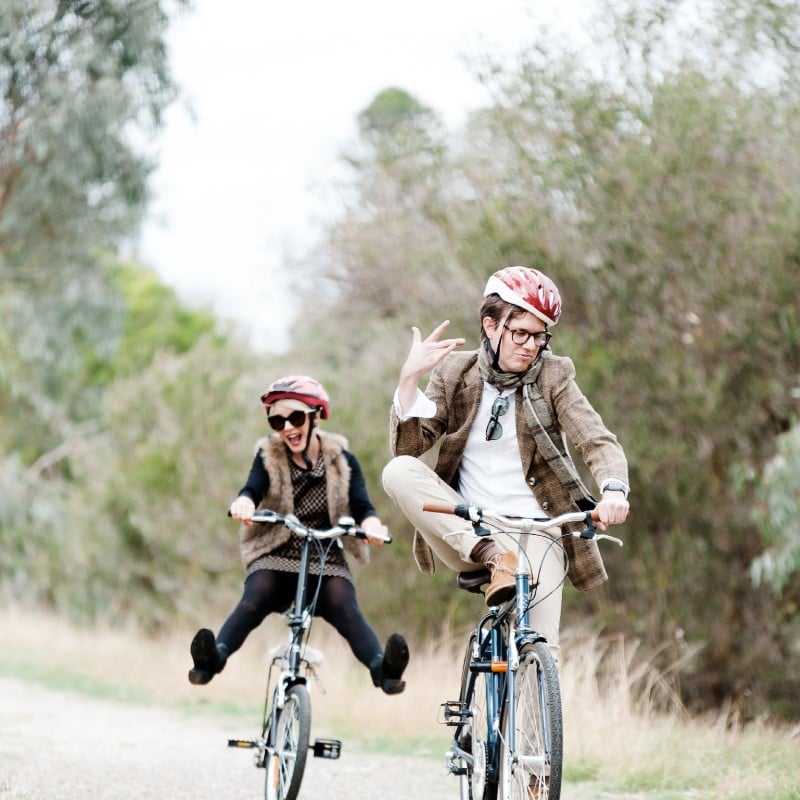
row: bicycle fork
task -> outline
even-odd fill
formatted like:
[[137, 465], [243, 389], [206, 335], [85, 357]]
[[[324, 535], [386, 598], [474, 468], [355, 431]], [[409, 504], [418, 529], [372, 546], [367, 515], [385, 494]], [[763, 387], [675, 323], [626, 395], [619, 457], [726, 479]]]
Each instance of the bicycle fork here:
[[[529, 610], [530, 576], [524, 570], [520, 558], [516, 575], [516, 583], [515, 614], [510, 623], [508, 633], [508, 671], [506, 701], [506, 711], [508, 722], [502, 755], [508, 768], [507, 773], [521, 764], [516, 740], [517, 692], [517, 683], [520, 660], [519, 652], [522, 645], [545, 641], [543, 636], [530, 627]], [[549, 712], [545, 690], [541, 676], [540, 667], [536, 664], [536, 681], [538, 708], [541, 719], [544, 758], [537, 758], [536, 764], [528, 763], [527, 767], [544, 768], [549, 760], [551, 748]]]

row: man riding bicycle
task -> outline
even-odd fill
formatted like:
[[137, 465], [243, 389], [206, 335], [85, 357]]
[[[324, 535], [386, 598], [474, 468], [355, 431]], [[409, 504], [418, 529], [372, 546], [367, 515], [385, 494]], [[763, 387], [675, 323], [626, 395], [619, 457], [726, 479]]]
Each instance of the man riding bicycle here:
[[[517, 265], [499, 270], [488, 279], [480, 311], [481, 341], [478, 351], [460, 351], [464, 338], [440, 339], [449, 322], [442, 322], [424, 341], [416, 327], [391, 408], [391, 460], [383, 471], [383, 487], [415, 527], [414, 554], [421, 571], [431, 575], [435, 568], [434, 554], [466, 582], [476, 583], [484, 573], [488, 583], [485, 593], [487, 605], [496, 605], [514, 596], [517, 559], [510, 545], [463, 531], [464, 523], [452, 515], [422, 512], [423, 503], [453, 504], [467, 502], [518, 516], [548, 518], [594, 504], [565, 448], [562, 433], [568, 437], [580, 453], [600, 489], [598, 528], [624, 522], [629, 512], [627, 462], [621, 446], [575, 383], [575, 369], [571, 359], [552, 354], [550, 326], [555, 326], [561, 314], [561, 297], [554, 282], [537, 270]], [[540, 536], [529, 536], [526, 546], [530, 563], [543, 565], [537, 576], [540, 600], [531, 611], [531, 625], [545, 635], [557, 658], [565, 550], [569, 558], [569, 577], [578, 590], [590, 590], [608, 578], [595, 542], [566, 538], [563, 550]], [[435, 471], [418, 458], [440, 441]], [[422, 376], [432, 370], [425, 394], [417, 388]], [[551, 539], [560, 539], [561, 530], [547, 529]]]

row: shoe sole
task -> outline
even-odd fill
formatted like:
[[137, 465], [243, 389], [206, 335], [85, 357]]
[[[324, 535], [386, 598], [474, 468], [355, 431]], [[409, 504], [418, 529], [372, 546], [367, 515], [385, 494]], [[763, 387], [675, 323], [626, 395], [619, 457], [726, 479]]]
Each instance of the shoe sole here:
[[217, 654], [216, 641], [213, 632], [208, 629], [200, 629], [193, 639], [190, 647], [190, 651], [194, 664], [194, 670], [204, 672], [212, 672], [217, 659]]
[[409, 661], [409, 650], [406, 641], [403, 636], [396, 634], [392, 634], [387, 641], [384, 656], [383, 667], [384, 679], [391, 681], [399, 681]]
[[515, 597], [516, 589], [515, 583], [510, 585], [498, 587], [490, 593], [486, 593], [486, 602], [488, 606], [494, 606], [499, 605]]
[[213, 677], [213, 674], [207, 671], [198, 669], [190, 669], [188, 673], [188, 679], [191, 684], [196, 685], [204, 685], [210, 682]]

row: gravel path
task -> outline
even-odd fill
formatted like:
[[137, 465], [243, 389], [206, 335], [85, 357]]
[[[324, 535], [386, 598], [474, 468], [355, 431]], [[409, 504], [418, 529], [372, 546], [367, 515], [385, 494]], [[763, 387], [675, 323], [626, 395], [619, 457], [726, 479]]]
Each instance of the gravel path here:
[[[262, 798], [264, 773], [252, 764], [252, 751], [228, 749], [226, 743], [229, 735], [246, 735], [248, 731], [231, 730], [228, 723], [159, 708], [137, 706], [51, 690], [15, 679], [0, 678], [0, 800], [245, 800]], [[351, 752], [345, 744], [339, 761], [309, 758], [300, 797], [309, 800], [407, 800], [413, 798], [448, 800], [459, 797], [457, 780], [445, 773], [443, 760]]]

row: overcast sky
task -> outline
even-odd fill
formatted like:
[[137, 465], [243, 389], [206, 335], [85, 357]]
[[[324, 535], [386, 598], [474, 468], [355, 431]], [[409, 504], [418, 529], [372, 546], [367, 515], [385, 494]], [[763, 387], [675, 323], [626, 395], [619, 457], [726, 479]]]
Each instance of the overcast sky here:
[[263, 0], [194, 0], [194, 10], [174, 21], [169, 38], [174, 75], [187, 99], [169, 110], [156, 150], [160, 165], [152, 184], [156, 196], [137, 255], [187, 302], [212, 308], [218, 316], [240, 321], [258, 348], [285, 348], [291, 290], [277, 271], [287, 251], [302, 251], [315, 230], [313, 220], [336, 210], [321, 206], [319, 187], [332, 183], [339, 155], [356, 136], [356, 117], [382, 89], [396, 85], [438, 111], [451, 127], [459, 125], [467, 112], [488, 100], [463, 60], [476, 52], [510, 57], [544, 20], [568, 29], [586, 6], [585, 0], [411, 0], [390, 4], [365, 0], [349, 0], [278, 3]]

